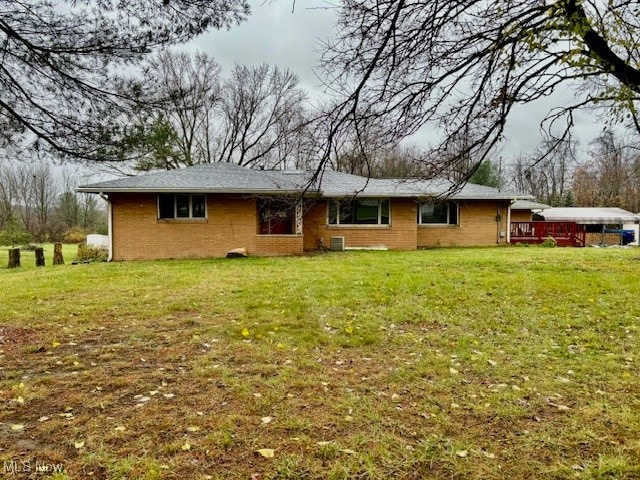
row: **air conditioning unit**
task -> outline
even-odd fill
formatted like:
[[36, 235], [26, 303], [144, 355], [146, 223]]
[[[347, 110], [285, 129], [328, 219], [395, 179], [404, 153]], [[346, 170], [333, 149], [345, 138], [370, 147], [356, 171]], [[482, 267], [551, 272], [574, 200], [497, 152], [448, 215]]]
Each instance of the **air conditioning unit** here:
[[341, 236], [334, 236], [330, 237], [330, 250], [333, 251], [344, 251], [345, 249], [345, 237]]

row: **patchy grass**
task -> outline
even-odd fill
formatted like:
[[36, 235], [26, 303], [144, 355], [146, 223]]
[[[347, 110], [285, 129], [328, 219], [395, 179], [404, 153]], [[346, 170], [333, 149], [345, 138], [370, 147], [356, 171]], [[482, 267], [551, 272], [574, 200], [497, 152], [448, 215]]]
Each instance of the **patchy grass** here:
[[[637, 250], [601, 249], [496, 248], [492, 249], [438, 249], [415, 252], [358, 252], [295, 258], [118, 263], [0, 270], [0, 460], [7, 467], [63, 466], [53, 478], [143, 479], [266, 478], [290, 479], [333, 478], [640, 479], [640, 418], [638, 328], [640, 313], [640, 257]], [[257, 453], [260, 449], [273, 449], [273, 458]]]

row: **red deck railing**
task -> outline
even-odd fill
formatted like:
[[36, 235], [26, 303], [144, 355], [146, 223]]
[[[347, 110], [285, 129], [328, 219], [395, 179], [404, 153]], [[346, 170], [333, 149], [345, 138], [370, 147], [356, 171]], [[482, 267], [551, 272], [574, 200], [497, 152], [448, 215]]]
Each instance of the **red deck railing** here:
[[554, 239], [558, 246], [566, 246], [583, 247], [586, 243], [586, 232], [584, 227], [574, 222], [533, 221], [532, 221], [530, 222], [512, 222], [510, 228], [510, 239], [511, 243], [525, 243], [538, 244], [543, 242], [550, 237]]

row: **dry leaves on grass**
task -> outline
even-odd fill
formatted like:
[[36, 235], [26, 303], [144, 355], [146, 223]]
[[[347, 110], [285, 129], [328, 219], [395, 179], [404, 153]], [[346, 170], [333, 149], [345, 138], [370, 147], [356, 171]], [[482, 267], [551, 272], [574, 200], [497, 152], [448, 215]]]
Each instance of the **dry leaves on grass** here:
[[274, 458], [275, 454], [275, 450], [273, 449], [268, 448], [264, 448], [262, 449], [256, 450], [256, 453], [261, 456], [265, 458]]

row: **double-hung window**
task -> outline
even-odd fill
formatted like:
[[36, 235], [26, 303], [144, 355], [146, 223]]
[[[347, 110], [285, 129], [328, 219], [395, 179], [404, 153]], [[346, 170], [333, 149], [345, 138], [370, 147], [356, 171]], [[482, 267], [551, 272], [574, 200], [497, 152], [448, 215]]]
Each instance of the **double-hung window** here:
[[206, 218], [206, 195], [202, 194], [160, 194], [158, 197], [158, 219], [183, 219]]
[[455, 202], [434, 202], [430, 203], [420, 203], [418, 211], [418, 223], [422, 225], [458, 225], [458, 204]]
[[330, 200], [328, 206], [328, 225], [390, 225], [390, 203], [389, 199], [378, 199], [362, 198], [355, 199]]

